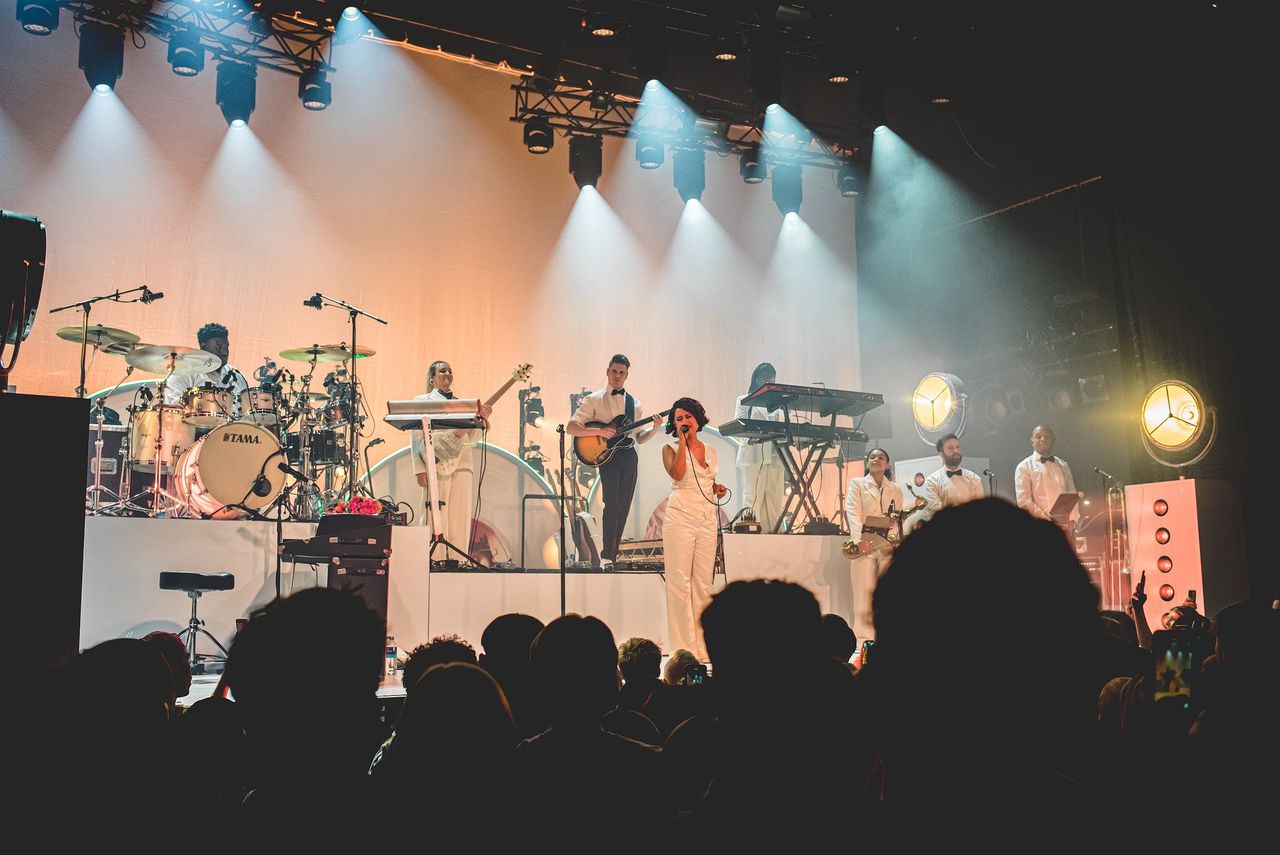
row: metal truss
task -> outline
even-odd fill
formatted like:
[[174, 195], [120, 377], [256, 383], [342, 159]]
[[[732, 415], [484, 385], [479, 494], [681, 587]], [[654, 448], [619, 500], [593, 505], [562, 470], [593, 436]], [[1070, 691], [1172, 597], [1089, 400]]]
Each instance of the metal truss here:
[[190, 32], [198, 34], [202, 46], [214, 59], [238, 62], [299, 76], [311, 70], [334, 71], [327, 58], [333, 27], [320, 22], [307, 20], [297, 13], [290, 15], [256, 9], [235, 0], [178, 0], [174, 2], [132, 2], [128, 0], [101, 0], [94, 2], [64, 0], [58, 5], [69, 10], [77, 22], [94, 21], [120, 27], [136, 34], [150, 35], [166, 42], [179, 33]]
[[510, 121], [522, 124], [534, 119], [544, 120], [552, 129], [566, 136], [576, 135], [626, 137], [634, 130], [655, 136], [669, 148], [700, 149], [723, 155], [758, 152], [767, 161], [833, 169], [843, 166], [852, 154], [849, 150], [817, 139], [802, 143], [778, 134], [767, 134], [757, 121], [743, 122], [701, 117], [692, 111], [663, 106], [651, 107], [628, 97], [609, 95], [603, 102], [597, 101], [593, 90], [559, 85], [546, 93], [531, 84], [530, 78], [522, 78], [521, 82], [512, 85], [516, 104]]

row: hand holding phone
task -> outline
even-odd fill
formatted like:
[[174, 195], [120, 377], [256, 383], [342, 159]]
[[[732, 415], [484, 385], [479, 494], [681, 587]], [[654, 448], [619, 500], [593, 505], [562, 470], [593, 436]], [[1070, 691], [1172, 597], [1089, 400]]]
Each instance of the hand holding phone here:
[[1152, 648], [1154, 656], [1154, 673], [1155, 687], [1154, 700], [1158, 701], [1168, 697], [1190, 696], [1191, 690], [1189, 678], [1198, 668], [1194, 635], [1184, 629], [1156, 631], [1152, 637]]
[[1130, 605], [1136, 611], [1140, 609], [1144, 606], [1147, 599], [1145, 592], [1146, 575], [1145, 570], [1143, 570], [1131, 596]]

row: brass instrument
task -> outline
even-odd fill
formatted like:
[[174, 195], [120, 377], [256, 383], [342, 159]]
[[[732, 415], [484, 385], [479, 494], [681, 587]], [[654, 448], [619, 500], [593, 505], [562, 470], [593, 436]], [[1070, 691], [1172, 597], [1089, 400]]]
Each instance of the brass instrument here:
[[[926, 506], [925, 500], [917, 495], [909, 484], [906, 489], [916, 501], [912, 507], [890, 512], [882, 517], [869, 517], [862, 530], [864, 534], [872, 534], [879, 542], [874, 543], [872, 552], [889, 552], [896, 548], [904, 537], [903, 528], [904, 521], [910, 516]], [[851, 560], [863, 556], [858, 550], [860, 539], [850, 538], [843, 541], [841, 550], [843, 555]]]

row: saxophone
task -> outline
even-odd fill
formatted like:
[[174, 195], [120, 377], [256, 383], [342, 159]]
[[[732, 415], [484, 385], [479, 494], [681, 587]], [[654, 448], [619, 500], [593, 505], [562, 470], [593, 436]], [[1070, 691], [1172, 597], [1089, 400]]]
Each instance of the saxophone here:
[[[879, 535], [886, 541], [890, 549], [896, 548], [904, 536], [902, 531], [904, 521], [911, 515], [927, 506], [925, 500], [917, 495], [909, 484], [904, 485], [906, 489], [915, 500], [912, 507], [890, 512], [885, 515], [891, 520], [891, 525], [886, 529], [864, 527], [864, 531]], [[851, 560], [862, 556], [858, 549], [859, 539], [849, 538], [843, 541], [841, 550], [843, 555]]]

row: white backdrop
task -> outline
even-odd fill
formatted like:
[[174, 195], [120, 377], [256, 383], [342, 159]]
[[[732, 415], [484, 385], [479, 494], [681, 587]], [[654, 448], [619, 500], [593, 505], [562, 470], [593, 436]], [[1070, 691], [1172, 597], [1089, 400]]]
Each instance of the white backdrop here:
[[[167, 66], [163, 42], [126, 47], [124, 75], [112, 96], [92, 96], [77, 65], [77, 37], [69, 17], [46, 39], [25, 34], [15, 20], [13, 0], [0, 0], [0, 207], [37, 214], [48, 226], [49, 254], [40, 314], [11, 379], [21, 392], [70, 395], [77, 383], [78, 348], [53, 333], [80, 320], [74, 311], [48, 315], [53, 306], [145, 283], [167, 296], [153, 305], [98, 303], [91, 321], [130, 330], [149, 343], [194, 345], [194, 330], [212, 320], [231, 328], [231, 361], [247, 373], [281, 349], [349, 340], [346, 314], [300, 305], [317, 289], [390, 319], [388, 327], [362, 321], [359, 340], [378, 352], [359, 367], [377, 418], [385, 401], [421, 392], [426, 365], [437, 357], [452, 361], [460, 394], [486, 396], [521, 362], [532, 361], [551, 424], [566, 419], [569, 392], [602, 384], [608, 356], [620, 350], [633, 360], [630, 388], [652, 413], [687, 393], [703, 401], [714, 425], [728, 420], [756, 362], [774, 362], [781, 381], [859, 389], [852, 201], [839, 196], [827, 170], [806, 170], [803, 218], [783, 223], [765, 184], [745, 186], [733, 158], [708, 157], [704, 206], [683, 207], [671, 183], [671, 161], [652, 173], [637, 168], [629, 141], [607, 139], [600, 193], [579, 193], [567, 170], [566, 139], [541, 158], [526, 153], [512, 113], [511, 77], [364, 41], [336, 49], [333, 106], [319, 114], [301, 109], [294, 78], [263, 70], [249, 130], [229, 131], [214, 101], [215, 64], [193, 79], [175, 76]], [[517, 398], [513, 390], [497, 407], [491, 441], [515, 449]], [[89, 367], [89, 389], [109, 387], [124, 373], [120, 357], [98, 356]], [[403, 438], [378, 421], [374, 462], [403, 445]], [[538, 438], [550, 450], [554, 433]]]

